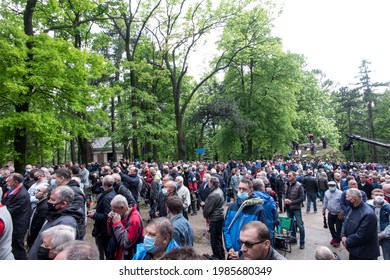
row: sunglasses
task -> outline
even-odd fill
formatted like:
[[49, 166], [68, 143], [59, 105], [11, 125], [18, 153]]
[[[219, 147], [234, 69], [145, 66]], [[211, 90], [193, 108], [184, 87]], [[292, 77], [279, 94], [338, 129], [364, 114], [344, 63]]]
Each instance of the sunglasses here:
[[246, 248], [250, 249], [253, 248], [254, 245], [262, 243], [266, 241], [267, 240], [263, 240], [258, 242], [252, 242], [254, 243], [246, 241], [245, 242], [240, 240], [239, 241], [239, 242], [242, 247], [243, 244]]

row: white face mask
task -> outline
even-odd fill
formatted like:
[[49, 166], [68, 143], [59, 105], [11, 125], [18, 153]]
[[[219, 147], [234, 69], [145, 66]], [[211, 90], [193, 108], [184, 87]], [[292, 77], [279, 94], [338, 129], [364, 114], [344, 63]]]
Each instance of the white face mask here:
[[374, 204], [378, 206], [382, 206], [384, 202], [384, 197], [380, 196], [375, 196], [374, 199]]

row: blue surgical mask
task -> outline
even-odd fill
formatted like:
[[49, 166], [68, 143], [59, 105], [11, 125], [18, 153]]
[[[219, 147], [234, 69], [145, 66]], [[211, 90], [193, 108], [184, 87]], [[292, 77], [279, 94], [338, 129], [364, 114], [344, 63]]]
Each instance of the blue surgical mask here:
[[245, 200], [248, 199], [249, 195], [247, 192], [238, 192], [237, 195], [237, 197], [241, 199], [241, 200]]
[[158, 248], [155, 244], [156, 239], [148, 236], [145, 236], [144, 239], [144, 247], [145, 251], [151, 253], [155, 252]]
[[53, 189], [54, 188], [58, 185], [56, 185], [56, 181], [53, 177], [50, 181], [50, 185]]
[[30, 173], [31, 171], [31, 169], [25, 169], [26, 173]]
[[160, 191], [162, 191], [163, 195], [167, 195], [168, 194], [168, 190], [165, 188], [164, 188]]
[[335, 192], [336, 190], [336, 188], [334, 187], [329, 187], [329, 191], [331, 192]]
[[12, 187], [7, 185], [7, 190], [12, 190]]

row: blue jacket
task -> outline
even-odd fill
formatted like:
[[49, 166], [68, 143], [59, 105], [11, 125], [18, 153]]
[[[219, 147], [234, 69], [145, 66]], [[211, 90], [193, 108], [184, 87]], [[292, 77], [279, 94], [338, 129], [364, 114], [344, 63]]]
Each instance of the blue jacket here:
[[[147, 258], [151, 256], [151, 254], [147, 253], [144, 248], [144, 244], [142, 243], [138, 244], [137, 245], [136, 252], [133, 258], [133, 260], [144, 260], [149, 259]], [[168, 244], [168, 245], [166, 248], [165, 252], [168, 252], [176, 248], [181, 248], [173, 238]]]
[[270, 231], [271, 239], [273, 236], [274, 230], [279, 221], [279, 217], [275, 202], [274, 200], [268, 193], [259, 191], [256, 191], [252, 194], [256, 197], [260, 197], [264, 201], [262, 205], [265, 211], [266, 220], [266, 224], [268, 228]]
[[171, 220], [171, 222], [173, 226], [174, 231], [173, 238], [180, 246], [184, 246], [193, 247], [194, 239], [194, 232], [192, 226], [188, 220], [184, 218], [183, 214], [179, 214], [175, 215]]
[[[385, 201], [384, 200], [384, 205], [382, 205], [378, 214], [376, 212], [377, 218], [378, 216], [380, 228], [378, 229], [378, 233], [380, 233], [384, 239], [390, 239], [390, 204]], [[375, 208], [374, 204], [373, 199], [367, 201], [367, 203], [375, 212]]]
[[[242, 209], [242, 211], [235, 220], [230, 229], [229, 228], [230, 223], [232, 222], [241, 204], [241, 200], [238, 198], [236, 202], [232, 203], [229, 207], [226, 214], [223, 229], [224, 236], [225, 246], [228, 252], [232, 248], [236, 251], [240, 251], [241, 247], [239, 242], [239, 238], [240, 232], [243, 226], [248, 222], [257, 220], [262, 222], [266, 224], [266, 218], [265, 211], [262, 205], [259, 204], [247, 206]], [[255, 198], [253, 194], [248, 199]]]

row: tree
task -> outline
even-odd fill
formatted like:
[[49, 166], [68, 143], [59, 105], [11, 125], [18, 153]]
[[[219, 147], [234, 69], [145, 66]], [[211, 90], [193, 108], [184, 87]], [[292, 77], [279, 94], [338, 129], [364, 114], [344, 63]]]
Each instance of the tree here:
[[[177, 135], [177, 139], [178, 159], [186, 160], [186, 153], [185, 136], [183, 122], [188, 105], [200, 87], [218, 72], [227, 68], [237, 54], [254, 42], [258, 32], [251, 33], [252, 30], [246, 28], [252, 24], [256, 24], [259, 18], [255, 17], [248, 17], [247, 7], [249, 7], [250, 1], [239, 2], [233, 1], [220, 1], [218, 8], [213, 8], [212, 3], [208, 1], [193, 2], [189, 3], [185, 0], [177, 1], [179, 0], [164, 2], [163, 7], [157, 15], [158, 27], [148, 30], [154, 35], [163, 58], [164, 66], [169, 73], [172, 89]], [[190, 56], [198, 45], [204, 40], [205, 36], [212, 33], [216, 34], [223, 27], [227, 30], [232, 28], [239, 29], [242, 27], [240, 34], [236, 33], [234, 36], [226, 35], [222, 35], [220, 45], [224, 44], [221, 54], [216, 57], [210, 67], [210, 70], [204, 74], [200, 80], [187, 92], [183, 92], [183, 83], [188, 73], [188, 61]], [[242, 21], [243, 18], [248, 19], [244, 25]], [[236, 26], [241, 22], [240, 26]]]
[[[15, 170], [22, 171], [28, 159], [41, 159], [49, 158], [64, 139], [68, 139], [71, 131], [78, 135], [84, 136], [88, 134], [87, 125], [92, 122], [87, 118], [80, 120], [76, 114], [87, 114], [94, 106], [95, 102], [101, 102], [102, 93], [108, 93], [107, 89], [99, 89], [91, 85], [92, 81], [100, 77], [106, 70], [107, 64], [101, 57], [85, 51], [75, 49], [72, 45], [65, 41], [37, 31], [35, 24], [39, 26], [40, 20], [38, 10], [37, 1], [29, 1], [23, 2], [19, 5], [10, 1], [3, 1], [1, 9], [1, 28], [0, 41], [3, 49], [1, 64], [1, 94], [0, 101], [8, 110], [3, 119], [4, 123], [3, 127], [10, 132], [13, 147], [9, 155], [15, 162]], [[35, 155], [27, 157], [32, 150]], [[15, 8], [10, 12], [7, 6]], [[92, 93], [97, 98], [92, 98]]]

